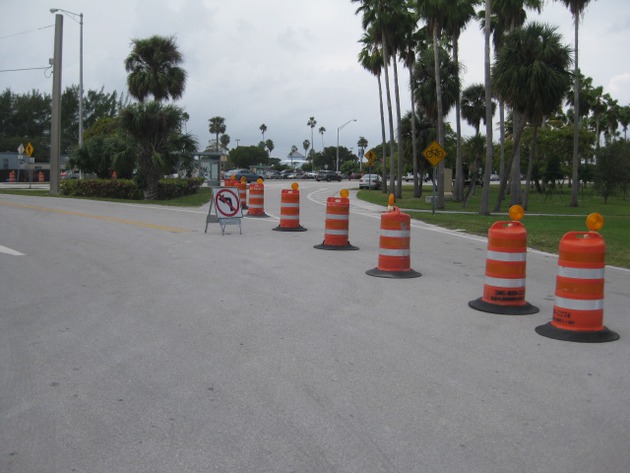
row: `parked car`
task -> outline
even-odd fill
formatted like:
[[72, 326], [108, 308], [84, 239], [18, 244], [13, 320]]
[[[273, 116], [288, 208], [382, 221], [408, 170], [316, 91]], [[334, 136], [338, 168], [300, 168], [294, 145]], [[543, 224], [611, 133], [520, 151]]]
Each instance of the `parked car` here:
[[364, 174], [359, 181], [359, 189], [380, 189], [382, 180], [380, 175], [376, 174]]
[[317, 173], [315, 178], [317, 182], [324, 180], [328, 182], [330, 182], [334, 180], [338, 181], [342, 181], [342, 177], [334, 171], [333, 171], [323, 170], [325, 171], [320, 171]]
[[280, 171], [268, 171], [264, 174], [264, 178], [267, 179], [281, 179], [283, 178]]
[[242, 177], [245, 177], [248, 183], [255, 182], [260, 178], [264, 179], [262, 175], [254, 172], [248, 169], [234, 169], [236, 170], [231, 170], [224, 173], [224, 179], [229, 181], [233, 177], [238, 181], [240, 181]]

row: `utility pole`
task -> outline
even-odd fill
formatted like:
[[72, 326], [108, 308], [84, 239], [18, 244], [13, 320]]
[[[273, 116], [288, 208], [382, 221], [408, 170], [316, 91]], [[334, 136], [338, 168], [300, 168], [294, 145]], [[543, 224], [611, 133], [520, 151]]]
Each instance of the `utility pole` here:
[[51, 125], [51, 143], [50, 166], [50, 194], [59, 194], [60, 155], [61, 139], [61, 105], [62, 61], [63, 18], [63, 14], [55, 14], [55, 23], [54, 57], [52, 61], [53, 69], [52, 108]]

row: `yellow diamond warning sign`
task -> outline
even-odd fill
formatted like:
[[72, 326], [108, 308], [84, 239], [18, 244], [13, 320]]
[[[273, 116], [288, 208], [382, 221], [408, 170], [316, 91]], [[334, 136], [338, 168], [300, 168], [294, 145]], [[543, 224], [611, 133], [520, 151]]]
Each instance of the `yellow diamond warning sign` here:
[[447, 155], [447, 153], [437, 141], [433, 141], [422, 153], [425, 158], [434, 166], [437, 166]]
[[34, 149], [30, 142], [29, 142], [26, 147], [25, 149], [26, 153], [30, 158], [32, 154], [34, 150]]

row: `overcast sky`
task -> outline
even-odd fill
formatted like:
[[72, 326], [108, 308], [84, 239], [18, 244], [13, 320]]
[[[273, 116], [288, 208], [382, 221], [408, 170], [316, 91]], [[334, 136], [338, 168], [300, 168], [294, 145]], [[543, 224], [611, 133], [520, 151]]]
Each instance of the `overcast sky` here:
[[[55, 15], [48, 10], [58, 8], [84, 14], [84, 89], [126, 92], [126, 73], [123, 61], [129, 53], [131, 40], [157, 34], [176, 37], [188, 76], [185, 94], [178, 102], [190, 115], [188, 131], [197, 137], [201, 149], [212, 139], [208, 131], [208, 118], [224, 116], [231, 145], [256, 145], [262, 137], [259, 127], [263, 122], [268, 128], [265, 137], [274, 141], [273, 157], [285, 157], [294, 144], [303, 153], [302, 142], [312, 136], [306, 121], [313, 115], [317, 121], [313, 140], [316, 152], [322, 149], [322, 137], [317, 130], [325, 126], [324, 146], [336, 146], [338, 128], [355, 118], [339, 132], [339, 145], [355, 149], [358, 138], [363, 135], [372, 147], [381, 141], [377, 80], [356, 63], [362, 32], [360, 18], [354, 14], [358, 5], [347, 0], [162, 0], [0, 0], [0, 70], [46, 67], [53, 53]], [[623, 105], [630, 105], [630, 11], [627, 0], [594, 0], [589, 5], [580, 27], [580, 65], [582, 70]], [[463, 77], [463, 86], [483, 81], [483, 36], [478, 23], [472, 21], [460, 39], [460, 60], [466, 68]], [[64, 15], [62, 88], [79, 82], [79, 24], [69, 15]], [[0, 90], [10, 89], [17, 94], [35, 89], [51, 94], [52, 82], [49, 70], [0, 72]], [[559, 28], [566, 44], [573, 46], [573, 23], [569, 11], [558, 2], [547, 1], [541, 16], [529, 15]], [[409, 110], [408, 77], [406, 70], [399, 68], [404, 113]], [[473, 134], [468, 126], [464, 134]]]

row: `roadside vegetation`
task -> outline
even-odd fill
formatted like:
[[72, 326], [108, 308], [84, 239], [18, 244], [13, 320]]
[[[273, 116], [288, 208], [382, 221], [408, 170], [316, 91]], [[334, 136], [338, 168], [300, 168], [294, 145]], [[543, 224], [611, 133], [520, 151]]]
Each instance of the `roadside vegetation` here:
[[[528, 231], [528, 247], [557, 254], [560, 240], [564, 234], [570, 231], [587, 231], [586, 216], [594, 211], [604, 216], [604, 226], [599, 232], [603, 237], [607, 245], [606, 264], [630, 269], [630, 201], [621, 195], [607, 198], [607, 202], [590, 187], [580, 192], [580, 208], [569, 206], [570, 195], [566, 191], [540, 194], [530, 193], [529, 206], [522, 221]], [[446, 200], [444, 210], [438, 210], [433, 214], [431, 200], [413, 198], [413, 186], [403, 186], [402, 198], [396, 200], [395, 205], [416, 219], [427, 223], [486, 237], [491, 224], [497, 221], [509, 219], [507, 212], [488, 215], [481, 215], [475, 211], [480, 201], [480, 192], [470, 198], [472, 202], [468, 210], [462, 207], [462, 203]], [[357, 198], [387, 207], [388, 194], [378, 191], [360, 190]], [[423, 193], [428, 199], [432, 194], [432, 186], [424, 186]], [[491, 197], [496, 197], [498, 193], [498, 186], [491, 186], [490, 193]]]

